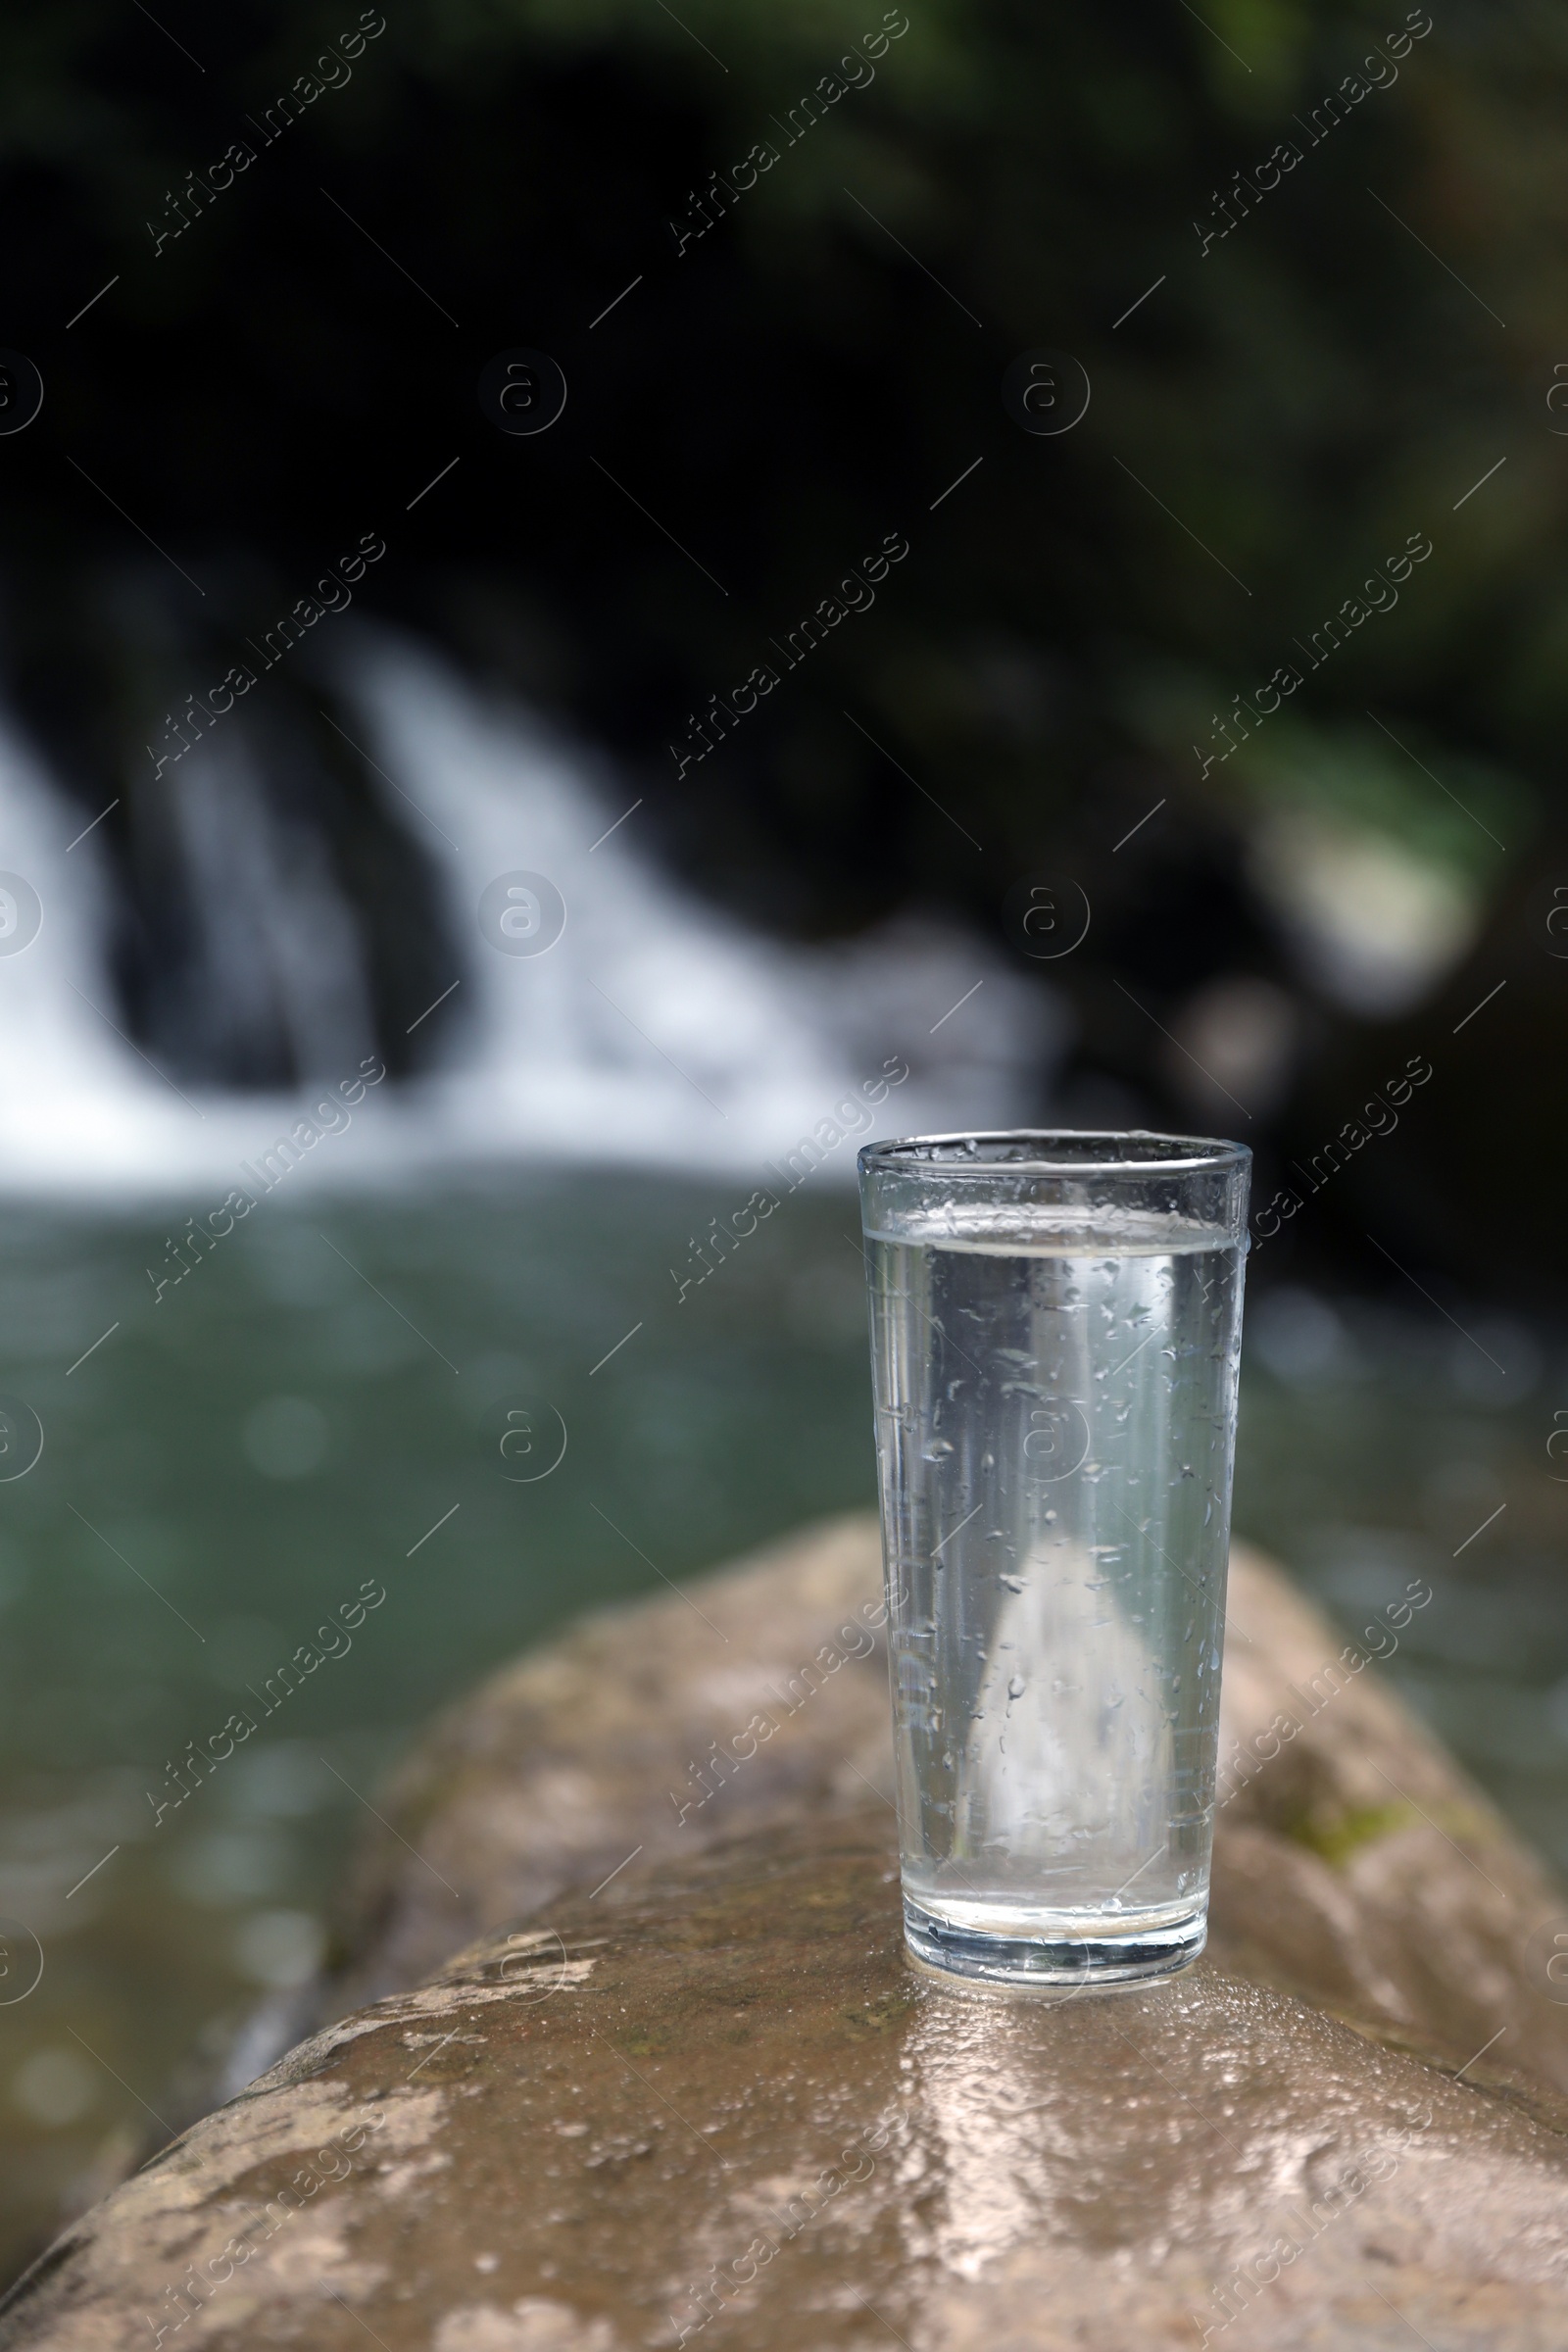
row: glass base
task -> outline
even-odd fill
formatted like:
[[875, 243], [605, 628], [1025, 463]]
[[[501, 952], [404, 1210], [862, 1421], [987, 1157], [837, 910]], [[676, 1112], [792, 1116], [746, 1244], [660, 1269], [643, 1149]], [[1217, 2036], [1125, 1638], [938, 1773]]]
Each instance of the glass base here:
[[1184, 1970], [1200, 1955], [1206, 1940], [1206, 1908], [1176, 1919], [1082, 1933], [1068, 1932], [1060, 1921], [1042, 1921], [1036, 1931], [1001, 1935], [937, 1914], [906, 1894], [904, 1898], [905, 1937], [914, 1959], [946, 1975], [998, 1985], [1064, 1988], [1122, 1985], [1159, 1978]]

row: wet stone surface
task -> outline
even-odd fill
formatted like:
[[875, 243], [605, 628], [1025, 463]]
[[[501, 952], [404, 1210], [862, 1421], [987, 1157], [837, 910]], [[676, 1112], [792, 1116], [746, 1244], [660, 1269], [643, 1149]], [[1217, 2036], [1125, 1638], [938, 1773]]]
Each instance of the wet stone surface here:
[[1210, 1964], [1148, 1992], [1056, 1997], [953, 1992], [912, 1972], [901, 1952], [893, 1858], [879, 1815], [761, 1834], [554, 1906], [528, 1929], [482, 1942], [425, 1988], [392, 1997], [317, 2036], [98, 2208], [8, 2312], [0, 2344], [87, 2352], [169, 2339], [233, 2350], [265, 2340], [339, 2351], [376, 2338], [395, 2352], [612, 2352], [682, 2342], [784, 2352], [908, 2343], [919, 2351], [1197, 2344], [1207, 2329], [1241, 2348], [1375, 2345], [1558, 2347], [1568, 2267], [1568, 2145], [1562, 2109], [1536, 2112], [1369, 2040], [1298, 2000]]
[[[1568, 2270], [1568, 2023], [1540, 1958], [1562, 1899], [1452, 1764], [1267, 1562], [1235, 1560], [1211, 1952], [1185, 1977], [1140, 1992], [1007, 1996], [951, 1988], [912, 1969], [902, 1950], [891, 1813], [874, 1540], [857, 1519], [678, 1594], [590, 1623], [505, 1672], [432, 1730], [385, 1802], [421, 1863], [388, 1838], [368, 1852], [352, 1904], [354, 1956], [320, 2009], [331, 2022], [84, 2216], [11, 2296], [0, 2319], [0, 2348], [101, 2352], [151, 2344], [453, 2352], [622, 2352], [683, 2343], [759, 2352], [1120, 2352], [1221, 2340], [1238, 2352], [1561, 2347]], [[763, 1711], [776, 1727], [744, 1757], [736, 1735]]]
[[[696, 1845], [753, 1829], [841, 1817], [892, 1789], [880, 1546], [874, 1517], [854, 1515], [808, 1532], [688, 1589], [590, 1619], [506, 1668], [438, 1721], [406, 1762], [381, 1806], [399, 1835], [371, 1833], [345, 1917], [348, 1963], [318, 2015], [418, 1982], [463, 1940], [522, 1918], [568, 1886], [593, 1886], [636, 1851], [635, 1867], [685, 1860]], [[1491, 2043], [1471, 2074], [1568, 2089], [1568, 1986], [1548, 1980], [1553, 1923], [1568, 1935], [1568, 1900], [1447, 1754], [1379, 1680], [1377, 1656], [1397, 1627], [1333, 1628], [1262, 1555], [1238, 1544], [1231, 1558], [1210, 1948], [1231, 1966], [1459, 2066]]]

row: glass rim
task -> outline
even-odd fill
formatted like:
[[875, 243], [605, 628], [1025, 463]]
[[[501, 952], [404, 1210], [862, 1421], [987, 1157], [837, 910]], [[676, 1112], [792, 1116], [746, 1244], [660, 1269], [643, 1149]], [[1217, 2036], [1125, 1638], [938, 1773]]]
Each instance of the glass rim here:
[[[1245, 1166], [1252, 1157], [1250, 1147], [1226, 1139], [1172, 1135], [1153, 1130], [1057, 1129], [976, 1131], [878, 1140], [859, 1149], [857, 1165], [864, 1173], [903, 1167], [948, 1178], [1044, 1175], [1056, 1177], [1144, 1176], [1217, 1173]], [[984, 1152], [984, 1146], [1048, 1146], [1072, 1142], [1090, 1146], [1167, 1146], [1170, 1150], [1142, 1157], [1118, 1149], [1054, 1158], [1046, 1151], [1032, 1155], [993, 1156]]]

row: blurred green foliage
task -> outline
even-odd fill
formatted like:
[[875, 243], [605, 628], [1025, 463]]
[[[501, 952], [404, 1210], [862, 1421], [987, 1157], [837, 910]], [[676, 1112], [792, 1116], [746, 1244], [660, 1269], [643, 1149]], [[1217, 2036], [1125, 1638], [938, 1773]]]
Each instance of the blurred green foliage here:
[[[54, 318], [101, 258], [123, 269], [109, 314], [182, 339], [205, 323], [236, 335], [234, 265], [274, 243], [289, 248], [291, 302], [248, 317], [254, 345], [292, 341], [330, 363], [335, 328], [363, 333], [343, 259], [297, 243], [279, 164], [355, 174], [371, 228], [392, 204], [440, 283], [523, 306], [547, 288], [541, 246], [603, 269], [607, 300], [622, 260], [657, 278], [636, 312], [745, 291], [726, 327], [743, 357], [773, 355], [763, 309], [821, 365], [807, 416], [752, 371], [745, 390], [772, 461], [726, 481], [733, 535], [788, 532], [806, 585], [856, 542], [838, 494], [865, 441], [893, 442], [934, 497], [954, 461], [984, 448], [988, 474], [923, 539], [970, 626], [1018, 629], [1038, 647], [1178, 649], [1232, 692], [1414, 527], [1433, 533], [1439, 560], [1332, 688], [1345, 706], [1375, 684], [1530, 760], [1547, 753], [1559, 715], [1568, 599], [1559, 528], [1564, 466], [1545, 402], [1561, 338], [1557, 282], [1566, 197], [1558, 163], [1568, 24], [1532, 0], [1443, 7], [1382, 87], [1312, 147], [1302, 119], [1404, 20], [1399, 6], [1154, 5], [1041, 10], [1001, 0], [914, 0], [906, 32], [677, 269], [667, 223], [881, 22], [874, 0], [694, 0], [679, 19], [651, 0], [436, 0], [394, 8], [346, 87], [320, 103], [153, 267], [144, 220], [358, 17], [348, 0], [165, 15], [208, 70], [111, 0], [28, 1], [0, 29], [0, 132], [14, 230], [48, 222], [42, 245], [19, 253], [12, 310]], [[878, 666], [894, 722], [961, 735], [977, 697], [952, 640], [931, 644], [944, 590], [930, 577]], [[1007, 431], [996, 388], [1004, 362], [1038, 342], [1073, 349], [1095, 383], [1090, 415], [1059, 446]], [[1204, 254], [1214, 195], [1293, 137], [1304, 160]], [[201, 475], [201, 432], [172, 348], [152, 389]], [[68, 394], [84, 427], [130, 396], [112, 360]], [[1453, 500], [1500, 454], [1508, 470], [1454, 516]], [[211, 520], [244, 523], [242, 464]], [[897, 248], [889, 230], [985, 321], [981, 329]], [[245, 426], [256, 386], [233, 380], [229, 420]], [[1161, 273], [1166, 281], [1116, 330], [1111, 323]], [[750, 616], [734, 615], [735, 658], [751, 650]], [[426, 320], [400, 309], [398, 324], [422, 342]], [[1247, 594], [1171, 517], [1217, 551]]]

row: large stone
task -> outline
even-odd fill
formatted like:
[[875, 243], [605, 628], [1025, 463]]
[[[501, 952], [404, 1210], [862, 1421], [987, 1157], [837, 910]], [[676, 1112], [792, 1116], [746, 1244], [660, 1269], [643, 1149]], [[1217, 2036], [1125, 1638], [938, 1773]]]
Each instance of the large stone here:
[[383, 2347], [385, 2352], [620, 2352], [701, 2340], [705, 2352], [862, 2352], [901, 2340], [919, 2352], [1145, 2352], [1219, 2338], [1236, 2352], [1385, 2352], [1422, 2338], [1446, 2352], [1557, 2352], [1568, 2265], [1568, 2025], [1544, 1966], [1568, 1921], [1532, 1858], [1363, 1662], [1265, 1561], [1238, 1551], [1233, 1566], [1211, 1952], [1188, 1976], [1147, 1990], [1053, 1997], [957, 1990], [913, 1971], [901, 1949], [874, 1529], [852, 1519], [678, 1594], [593, 1620], [499, 1676], [420, 1743], [386, 1802], [393, 1829], [367, 1855], [352, 1909], [353, 1955], [324, 2013], [352, 2006], [80, 2220], [7, 2300], [0, 2352], [127, 2352], [130, 2345]]
[[423, 1988], [394, 1995], [318, 2034], [85, 2218], [16, 2296], [0, 2326], [6, 2352], [124, 2352], [164, 2341], [226, 2352], [296, 2343], [322, 2352], [612, 2352], [700, 2342], [706, 2352], [865, 2352], [898, 2342], [931, 2352], [1159, 2352], [1223, 2336], [1235, 2352], [1382, 2352], [1421, 2340], [1449, 2352], [1560, 2352], [1568, 2274], [1568, 2136], [1550, 2123], [1210, 1963], [1152, 1990], [1077, 1998], [953, 1991], [913, 1973], [902, 1956], [893, 1850], [878, 1806], [872, 1814], [758, 1833], [562, 1899], [524, 1929], [486, 1939]]
[[[335, 1995], [345, 2005], [420, 1981], [464, 1941], [521, 1917], [572, 1885], [591, 1886], [629, 1857], [680, 1859], [714, 1836], [854, 1807], [890, 1788], [891, 1758], [879, 1538], [875, 1518], [858, 1513], [803, 1533], [682, 1590], [592, 1615], [504, 1668], [435, 1721], [377, 1801], [391, 1826], [364, 1842], [341, 1932], [350, 1959]], [[765, 1738], [745, 1736], [759, 1716], [774, 1727]]]
[[[892, 1788], [879, 1541], [874, 1517], [854, 1515], [795, 1538], [691, 1588], [591, 1618], [506, 1668], [440, 1719], [404, 1764], [383, 1806], [393, 1827], [367, 1844], [346, 1922], [349, 1963], [333, 1994], [338, 2009], [420, 1981], [462, 1941], [524, 1917], [568, 1886], [591, 1886], [618, 1866], [681, 1860], [699, 1842], [814, 1815], [831, 1818]], [[1293, 1990], [1383, 2035], [1499, 2079], [1568, 2088], [1568, 1991], [1545, 1977], [1554, 1925], [1568, 1937], [1568, 1905], [1489, 1803], [1378, 1678], [1399, 1629], [1380, 1619], [1348, 1643], [1261, 1554], [1237, 1544], [1231, 1560], [1212, 1924], [1213, 1949], [1253, 1979]]]

